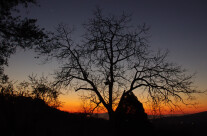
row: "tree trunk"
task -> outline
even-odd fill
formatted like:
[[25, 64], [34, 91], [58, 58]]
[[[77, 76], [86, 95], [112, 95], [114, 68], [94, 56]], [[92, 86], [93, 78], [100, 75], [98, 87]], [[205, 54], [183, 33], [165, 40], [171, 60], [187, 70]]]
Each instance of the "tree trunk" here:
[[115, 112], [113, 110], [110, 110], [108, 111], [109, 119], [110, 122], [114, 121], [115, 116]]
[[109, 123], [109, 125], [111, 134], [114, 136], [117, 136], [117, 132], [116, 134], [117, 130], [117, 129], [116, 125], [117, 127], [116, 121], [116, 117], [114, 116], [116, 116], [114, 111], [111, 109], [112, 110], [108, 110], [109, 120], [110, 125]]

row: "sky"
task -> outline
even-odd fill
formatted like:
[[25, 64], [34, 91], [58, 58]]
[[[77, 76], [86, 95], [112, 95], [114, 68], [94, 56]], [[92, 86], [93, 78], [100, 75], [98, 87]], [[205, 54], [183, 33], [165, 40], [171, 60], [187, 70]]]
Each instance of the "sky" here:
[[[151, 35], [149, 44], [153, 50], [161, 49], [170, 51], [168, 58], [169, 60], [178, 64], [187, 69], [189, 73], [196, 73], [195, 84], [200, 90], [207, 90], [207, 35], [207, 0], [37, 0], [40, 6], [31, 5], [26, 9], [22, 9], [20, 6], [22, 16], [36, 18], [39, 26], [51, 31], [60, 23], [63, 23], [75, 28], [75, 40], [80, 40], [80, 37], [83, 33], [82, 24], [87, 21], [88, 18], [92, 17], [93, 10], [98, 6], [103, 9], [104, 13], [111, 14], [120, 15], [123, 11], [132, 14], [132, 24], [137, 25], [145, 23], [151, 28], [150, 31]], [[41, 76], [42, 74], [52, 77], [54, 70], [58, 68], [58, 64], [55, 62], [51, 62], [43, 65], [40, 59], [33, 59], [37, 54], [32, 51], [25, 51], [18, 49], [16, 53], [9, 58], [9, 67], [5, 67], [5, 73], [8, 74], [11, 80], [20, 82], [28, 79], [28, 75], [35, 74]], [[78, 93], [68, 91], [60, 97], [64, 104], [62, 109], [75, 112], [81, 105]], [[203, 94], [197, 96], [198, 98], [199, 106], [194, 111], [207, 111], [207, 95]]]

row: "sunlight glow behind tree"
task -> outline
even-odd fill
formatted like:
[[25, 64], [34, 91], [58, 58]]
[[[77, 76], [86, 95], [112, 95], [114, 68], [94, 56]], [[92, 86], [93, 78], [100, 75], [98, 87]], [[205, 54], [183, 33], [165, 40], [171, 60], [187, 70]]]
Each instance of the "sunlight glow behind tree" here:
[[83, 26], [85, 30], [82, 41], [78, 44], [75, 43], [71, 37], [73, 30], [67, 27], [67, 25], [61, 24], [57, 27], [57, 31], [53, 36], [51, 41], [36, 48], [39, 53], [47, 56], [47, 59], [51, 58], [55, 58], [62, 64], [59, 71], [56, 72], [56, 84], [65, 87], [70, 87], [77, 91], [83, 91], [89, 94], [85, 98], [89, 99], [93, 106], [92, 110], [102, 105], [106, 109], [109, 114], [109, 118], [113, 119], [115, 111], [115, 108], [119, 102], [120, 96], [125, 95], [136, 90], [143, 90], [147, 92], [147, 98], [155, 105], [159, 104], [160, 102], [172, 108], [177, 107], [175, 101], [178, 101], [187, 104], [185, 99], [192, 99], [192, 94], [200, 92], [192, 87], [192, 83], [193, 75], [186, 75], [186, 70], [179, 66], [173, 63], [170, 63], [167, 59], [168, 51], [159, 51], [155, 52], [151, 51], [148, 44], [149, 28], [145, 24], [135, 27], [130, 24], [131, 16], [124, 13], [120, 16], [108, 15], [110, 16], [104, 16], [99, 8], [94, 11], [94, 17], [89, 19]]

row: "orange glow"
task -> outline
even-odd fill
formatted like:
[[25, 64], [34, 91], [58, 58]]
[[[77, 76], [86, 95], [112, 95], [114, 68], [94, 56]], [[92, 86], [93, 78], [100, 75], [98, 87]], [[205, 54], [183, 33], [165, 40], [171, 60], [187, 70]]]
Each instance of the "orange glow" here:
[[[189, 114], [196, 113], [204, 111], [207, 111], [207, 106], [206, 104], [202, 104], [196, 107], [191, 107], [181, 106], [182, 112], [181, 110], [177, 110], [171, 111], [166, 107], [164, 107], [161, 109], [161, 113], [164, 115], [173, 114]], [[60, 110], [74, 113], [83, 112], [83, 108], [81, 104], [81, 100], [66, 100], [68, 101], [64, 101], [62, 107], [59, 108]], [[148, 115], [152, 115], [152, 113], [151, 109], [144, 104], [143, 104], [145, 111]], [[107, 111], [100, 110], [97, 112], [96, 110], [95, 113], [104, 113]]]
[[[176, 109], [172, 111], [170, 111], [168, 107], [163, 107], [161, 110], [161, 114], [164, 115], [168, 115], [172, 114], [170, 115], [177, 114], [190, 114], [197, 113], [205, 111], [207, 111], [207, 105], [199, 106], [195, 106], [197, 107], [189, 106], [189, 107], [182, 105], [184, 106], [180, 106], [180, 109], [177, 109], [176, 111]], [[145, 105], [144, 106], [145, 111], [148, 115], [152, 115], [152, 110], [148, 107]]]
[[59, 109], [63, 111], [72, 112], [79, 112], [80, 110], [81, 104], [80, 104], [81, 102], [78, 96], [73, 92], [69, 92], [66, 94], [61, 95], [59, 99], [61, 102], [61, 107]]
[[[207, 111], [207, 102], [206, 95], [201, 95], [203, 96], [198, 96], [196, 101], [198, 102], [198, 105], [194, 106], [196, 107], [190, 106], [186, 107], [185, 105], [181, 105], [180, 107], [182, 110], [183, 111], [179, 110], [170, 111], [170, 109], [165, 106], [162, 106], [161, 113], [165, 115], [170, 114], [185, 114], [196, 113], [204, 111]], [[60, 100], [62, 103], [62, 107], [59, 108], [60, 110], [70, 112], [83, 112], [83, 103], [80, 98], [78, 94], [79, 93], [73, 92], [68, 93], [70, 94], [61, 95]], [[145, 111], [148, 115], [152, 115], [152, 111], [149, 106], [145, 103], [147, 101], [143, 99], [139, 99], [143, 104]], [[104, 113], [107, 111], [100, 110], [99, 111], [95, 111], [95, 113]]]
[[68, 105], [63, 105], [62, 107], [58, 108], [63, 111], [74, 113], [81, 112], [81, 109], [79, 105], [77, 104], [72, 104]]
[[[207, 105], [205, 104], [201, 104], [203, 105], [200, 105], [196, 107], [191, 107], [181, 106], [182, 111], [180, 110], [178, 110], [170, 111], [167, 107], [163, 107], [161, 112], [163, 115], [174, 114], [189, 114], [196, 113], [204, 111], [207, 111]], [[81, 104], [81, 100], [70, 100], [72, 101], [67, 100], [69, 101], [64, 101], [63, 105], [59, 109], [63, 111], [72, 112], [72, 113], [83, 112], [83, 108]], [[144, 104], [143, 104], [145, 111], [148, 115], [151, 115], [152, 113], [151, 109]], [[95, 113], [104, 113], [107, 111], [100, 110], [97, 112], [96, 110]]]

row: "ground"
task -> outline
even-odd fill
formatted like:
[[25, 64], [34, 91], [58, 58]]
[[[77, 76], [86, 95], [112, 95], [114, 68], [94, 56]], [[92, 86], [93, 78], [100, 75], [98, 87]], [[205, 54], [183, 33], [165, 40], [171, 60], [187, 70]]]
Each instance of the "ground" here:
[[[110, 121], [104, 119], [89, 117], [85, 114], [64, 112], [54, 108], [52, 108], [45, 104], [44, 101], [38, 99], [34, 99], [27, 97], [20, 97], [0, 96], [0, 131], [3, 136], [38, 136], [101, 136], [109, 136], [120, 135], [124, 134], [129, 136], [130, 132], [127, 131], [132, 130], [127, 128], [125, 133], [125, 128], [120, 129], [112, 125], [111, 125]], [[147, 132], [156, 136], [175, 136], [185, 136], [183, 135], [192, 136], [199, 136], [204, 135], [207, 127], [207, 112], [203, 112], [195, 114], [176, 117], [168, 117], [150, 120], [152, 127], [151, 129], [140, 129], [133, 123], [133, 131], [136, 132], [136, 135], [146, 135]]]

